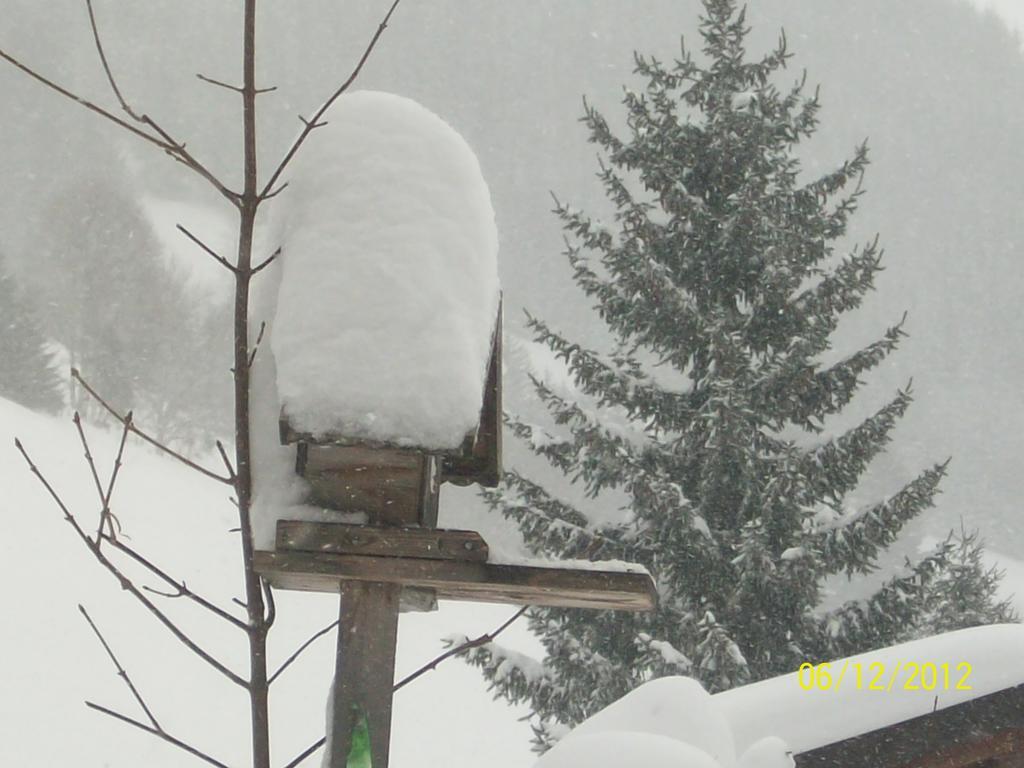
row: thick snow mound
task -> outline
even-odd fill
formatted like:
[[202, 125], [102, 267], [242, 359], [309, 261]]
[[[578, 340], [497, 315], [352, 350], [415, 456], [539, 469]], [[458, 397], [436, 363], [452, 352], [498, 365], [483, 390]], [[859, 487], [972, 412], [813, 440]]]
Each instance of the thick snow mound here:
[[564, 738], [567, 742], [586, 735], [608, 731], [643, 733], [666, 737], [684, 742], [709, 756], [719, 765], [730, 766], [735, 762], [735, 753], [729, 724], [713, 705], [712, 698], [697, 681], [686, 677], [677, 676], [657, 679], [643, 684], [619, 700], [587, 719]]
[[364, 91], [343, 95], [326, 114], [327, 125], [314, 131], [292, 165], [288, 188], [276, 202], [272, 232], [282, 246], [282, 273], [271, 343], [280, 398], [292, 427], [318, 436], [327, 433], [427, 448], [456, 448], [477, 423], [498, 303], [497, 234], [489, 192], [475, 155], [459, 133], [415, 101], [385, 93]]
[[535, 768], [623, 768], [628, 765], [646, 768], [721, 768], [720, 764], [700, 749], [675, 739], [650, 733], [619, 731], [605, 731], [566, 739], [547, 753], [535, 764]]
[[717, 705], [716, 698], [708, 694], [696, 680], [684, 677], [666, 677], [645, 683], [577, 726], [535, 764], [535, 768], [620, 768], [624, 765], [648, 768], [792, 768], [795, 764], [790, 748], [780, 737], [768, 736], [753, 743], [737, 761], [731, 726]]

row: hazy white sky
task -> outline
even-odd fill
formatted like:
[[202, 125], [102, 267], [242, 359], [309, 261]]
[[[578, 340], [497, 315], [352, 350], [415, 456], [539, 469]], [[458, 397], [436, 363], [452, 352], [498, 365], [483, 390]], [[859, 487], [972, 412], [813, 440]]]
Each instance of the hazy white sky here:
[[1024, 44], [1024, 0], [968, 0], [974, 5], [982, 9], [992, 9], [1013, 29], [1022, 37], [1022, 44]]

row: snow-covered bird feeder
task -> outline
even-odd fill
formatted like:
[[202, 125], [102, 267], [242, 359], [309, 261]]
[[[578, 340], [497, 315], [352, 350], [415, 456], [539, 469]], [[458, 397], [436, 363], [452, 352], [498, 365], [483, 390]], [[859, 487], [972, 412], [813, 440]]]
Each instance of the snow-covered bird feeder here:
[[[494, 211], [477, 159], [461, 136], [436, 115], [409, 99], [383, 93], [357, 92], [340, 97], [298, 155], [271, 230], [282, 251], [264, 279], [263, 307], [270, 350], [253, 358], [252, 389], [254, 568], [272, 587], [339, 594], [339, 643], [328, 731], [327, 765], [347, 766], [353, 743], [367, 745], [375, 768], [387, 768], [396, 633], [399, 609], [428, 609], [440, 599], [650, 611], [657, 597], [653, 581], [644, 570], [491, 562], [489, 548], [477, 531], [437, 529], [440, 483], [496, 485], [500, 476], [501, 318]], [[360, 735], [354, 712], [364, 713], [370, 741]]]
[[501, 339], [496, 227], [489, 194], [476, 157], [462, 137], [441, 119], [412, 100], [386, 93], [358, 92], [342, 97], [327, 115], [327, 125], [314, 131], [293, 167], [277, 228], [282, 250], [282, 272], [270, 343], [277, 367], [281, 442], [297, 446], [297, 471], [312, 487], [311, 503], [368, 515], [373, 524], [436, 526], [438, 487], [441, 482], [496, 484], [500, 473]]

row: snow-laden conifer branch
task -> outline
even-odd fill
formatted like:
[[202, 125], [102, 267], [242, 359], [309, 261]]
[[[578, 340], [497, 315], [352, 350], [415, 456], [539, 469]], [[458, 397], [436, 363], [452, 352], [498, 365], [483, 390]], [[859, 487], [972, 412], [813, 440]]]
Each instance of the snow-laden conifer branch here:
[[827, 573], [867, 573], [875, 569], [875, 562], [880, 551], [891, 544], [905, 524], [932, 505], [934, 498], [939, 492], [939, 485], [947, 471], [949, 460], [928, 469], [891, 497], [840, 518], [827, 530], [817, 534], [814, 541], [815, 548], [822, 552]]

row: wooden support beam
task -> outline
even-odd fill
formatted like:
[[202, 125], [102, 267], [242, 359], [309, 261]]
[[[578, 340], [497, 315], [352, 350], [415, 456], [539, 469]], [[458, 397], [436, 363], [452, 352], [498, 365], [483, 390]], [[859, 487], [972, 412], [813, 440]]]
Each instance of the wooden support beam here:
[[[393, 684], [400, 586], [388, 583], [348, 581], [340, 584], [339, 629], [329, 739], [327, 744], [328, 768], [347, 768], [351, 765], [364, 765], [385, 768], [388, 764]], [[350, 752], [354, 757], [369, 748], [370, 761], [349, 763]]]
[[393, 557], [406, 557], [487, 562], [489, 551], [486, 543], [478, 533], [469, 531], [420, 528], [399, 528], [281, 520], [277, 523], [276, 551], [296, 551]]
[[383, 557], [306, 552], [278, 552], [256, 551], [254, 568], [276, 588], [337, 593], [341, 581], [373, 581], [433, 589], [439, 599], [465, 600], [514, 604], [638, 611], [652, 611], [656, 603], [656, 593], [653, 581], [646, 573], [555, 568], [416, 558]]

